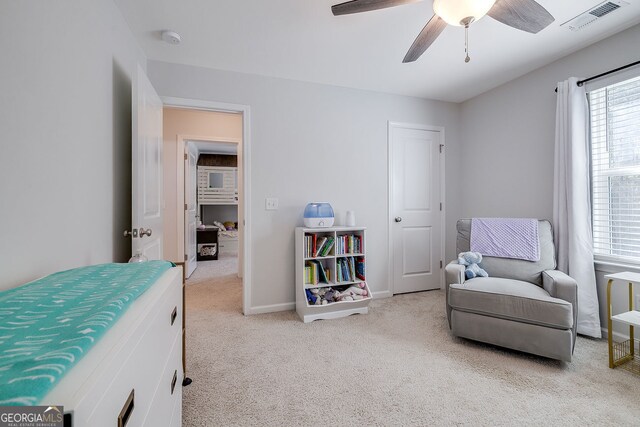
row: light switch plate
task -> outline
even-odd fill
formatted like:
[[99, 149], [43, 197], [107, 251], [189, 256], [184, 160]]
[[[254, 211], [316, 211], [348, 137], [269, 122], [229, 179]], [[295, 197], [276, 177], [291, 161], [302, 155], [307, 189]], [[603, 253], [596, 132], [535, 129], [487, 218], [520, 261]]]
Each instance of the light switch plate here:
[[265, 210], [277, 210], [279, 202], [277, 198], [266, 198], [265, 201]]

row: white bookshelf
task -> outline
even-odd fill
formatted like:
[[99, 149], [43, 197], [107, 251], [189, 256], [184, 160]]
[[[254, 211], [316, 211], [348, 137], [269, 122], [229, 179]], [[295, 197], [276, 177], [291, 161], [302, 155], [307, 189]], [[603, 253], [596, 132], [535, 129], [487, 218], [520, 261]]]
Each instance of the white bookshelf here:
[[[365, 280], [366, 278], [366, 227], [346, 227], [312, 228], [298, 227], [295, 234], [296, 246], [296, 254], [295, 258], [296, 266], [296, 310], [301, 319], [306, 323], [320, 319], [330, 319], [348, 316], [352, 314], [368, 314], [368, 308], [371, 298], [371, 293], [367, 281], [356, 277], [351, 277], [352, 280], [338, 280], [338, 267], [342, 259], [349, 258], [363, 262]], [[314, 305], [309, 303], [306, 292], [307, 289], [344, 287], [363, 283], [368, 295], [361, 300], [332, 302], [325, 305]], [[318, 240], [324, 237], [332, 237], [337, 241], [342, 236], [348, 235], [360, 236], [362, 249], [355, 253], [341, 253], [338, 249], [338, 245], [334, 244], [330, 251], [322, 256], [315, 257], [308, 253], [305, 241], [305, 236], [316, 234]], [[324, 270], [329, 272], [326, 282], [321, 282], [317, 284], [307, 283], [305, 275], [305, 266], [312, 260], [317, 261], [322, 264]]]

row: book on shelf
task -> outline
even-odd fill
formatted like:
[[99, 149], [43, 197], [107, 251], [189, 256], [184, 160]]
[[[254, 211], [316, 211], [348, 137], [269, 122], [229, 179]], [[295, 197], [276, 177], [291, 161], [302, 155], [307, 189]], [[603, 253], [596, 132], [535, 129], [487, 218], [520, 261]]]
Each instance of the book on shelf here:
[[362, 245], [362, 236], [353, 234], [351, 235], [344, 235], [338, 236], [336, 244], [336, 254], [355, 254], [362, 253], [363, 248]]
[[360, 258], [355, 261], [355, 269], [356, 277], [361, 280], [366, 280], [365, 277], [365, 261], [364, 257]]
[[324, 266], [320, 261], [314, 260], [308, 260], [305, 266], [305, 284], [316, 285], [320, 283], [330, 283], [330, 269], [324, 267]]
[[323, 257], [328, 255], [332, 248], [334, 244], [335, 240], [333, 236], [329, 236], [326, 241], [325, 241], [321, 250], [319, 250], [320, 254], [319, 256]]
[[348, 282], [352, 281], [348, 263], [347, 258], [341, 258], [337, 260], [337, 264], [338, 282]]
[[318, 239], [316, 247], [314, 249], [313, 257], [324, 256], [321, 253], [324, 247], [324, 246], [327, 242], [328, 238], [327, 237], [323, 237], [319, 239]]
[[315, 257], [317, 245], [318, 245], [318, 238], [317, 234], [306, 234], [304, 237], [304, 242], [305, 248], [304, 253], [304, 257], [307, 258]]
[[311, 261], [315, 264], [316, 264], [318, 272], [319, 279], [318, 282], [327, 283], [329, 282], [325, 269], [323, 265], [320, 261], [314, 260]]
[[305, 284], [308, 284], [313, 285], [317, 283], [316, 278], [315, 269], [315, 265], [312, 263], [308, 262], [305, 266]]
[[347, 262], [349, 269], [349, 275], [351, 279], [351, 281], [355, 281], [356, 276], [355, 265], [355, 261], [353, 257], [349, 257], [348, 259], [347, 257]]
[[312, 252], [311, 250], [312, 256], [316, 256], [312, 254], [316, 253], [315, 252], [317, 243], [317, 236], [318, 235], [314, 234], [312, 236]]
[[364, 258], [357, 259], [353, 257], [346, 257], [336, 259], [336, 279], [337, 283], [346, 282], [355, 282], [359, 280], [365, 281], [365, 263]]
[[304, 238], [304, 257], [309, 259], [312, 255], [313, 251], [313, 246], [314, 236], [312, 235], [305, 235]]
[[309, 234], [305, 234], [304, 239], [304, 257], [307, 258], [323, 257], [328, 255], [333, 247], [335, 243], [335, 238], [332, 236], [319, 236], [313, 232]]
[[309, 261], [306, 265], [305, 269], [307, 272], [305, 280], [306, 284], [312, 285], [316, 285], [319, 283], [320, 279], [320, 275], [319, 270], [317, 266], [314, 262]]

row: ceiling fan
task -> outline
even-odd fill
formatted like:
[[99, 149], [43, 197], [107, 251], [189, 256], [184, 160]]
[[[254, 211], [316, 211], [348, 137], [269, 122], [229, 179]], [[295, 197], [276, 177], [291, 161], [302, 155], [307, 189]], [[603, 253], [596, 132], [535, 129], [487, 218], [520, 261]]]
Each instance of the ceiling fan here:
[[[427, 23], [415, 40], [404, 58], [403, 63], [414, 62], [423, 54], [442, 32], [447, 25], [465, 26], [465, 49], [467, 54], [464, 62], [469, 62], [468, 43], [468, 29], [471, 23], [487, 15], [504, 24], [520, 30], [535, 34], [550, 25], [555, 19], [548, 11], [534, 0], [433, 0], [433, 7], [435, 14]], [[357, 13], [415, 3], [422, 0], [353, 0], [331, 6], [334, 16]]]

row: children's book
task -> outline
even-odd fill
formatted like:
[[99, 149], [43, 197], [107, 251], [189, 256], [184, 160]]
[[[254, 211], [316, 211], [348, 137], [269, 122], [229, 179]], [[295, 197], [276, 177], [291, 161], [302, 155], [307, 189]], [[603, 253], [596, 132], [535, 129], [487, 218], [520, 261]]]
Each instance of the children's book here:
[[317, 246], [313, 255], [314, 257], [323, 256], [321, 254], [325, 245], [327, 241], [327, 237], [323, 237], [317, 240]]
[[321, 253], [321, 256], [327, 256], [331, 250], [334, 245], [335, 241], [334, 237], [330, 236], [327, 240]]

